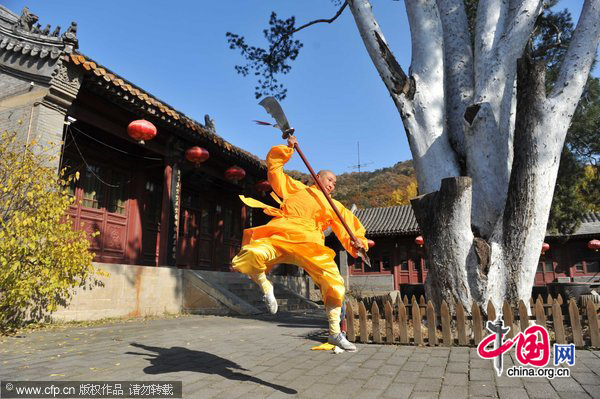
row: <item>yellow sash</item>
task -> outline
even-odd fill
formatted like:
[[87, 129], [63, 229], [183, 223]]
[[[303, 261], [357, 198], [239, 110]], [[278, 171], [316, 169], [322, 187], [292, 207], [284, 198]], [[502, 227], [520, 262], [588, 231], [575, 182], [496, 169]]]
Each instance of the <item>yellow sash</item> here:
[[243, 203], [250, 207], [255, 208], [262, 208], [265, 214], [276, 217], [280, 217], [284, 215], [283, 211], [281, 209], [270, 206], [259, 201], [253, 198], [242, 196], [244, 195], [239, 195], [239, 197]]

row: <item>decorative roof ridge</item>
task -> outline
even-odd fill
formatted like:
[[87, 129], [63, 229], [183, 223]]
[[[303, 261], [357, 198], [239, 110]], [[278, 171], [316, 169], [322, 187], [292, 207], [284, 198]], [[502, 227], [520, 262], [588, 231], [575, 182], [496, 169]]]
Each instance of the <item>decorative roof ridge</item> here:
[[24, 7], [20, 16], [0, 4], [0, 32], [5, 36], [3, 48], [7, 47], [7, 42], [13, 43], [11, 49], [18, 47], [18, 51], [22, 48], [38, 47], [38, 51], [42, 46], [63, 47], [60, 49], [68, 54], [78, 47], [77, 30], [77, 23], [72, 22], [70, 27], [60, 36], [61, 27], [57, 26], [51, 33], [51, 25], [48, 23], [44, 29], [38, 22], [38, 16], [30, 12], [28, 7]]

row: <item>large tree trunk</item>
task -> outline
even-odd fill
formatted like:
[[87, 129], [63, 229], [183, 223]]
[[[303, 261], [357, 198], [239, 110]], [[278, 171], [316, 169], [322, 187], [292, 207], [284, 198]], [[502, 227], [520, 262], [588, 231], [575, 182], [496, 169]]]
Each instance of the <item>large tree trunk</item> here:
[[546, 97], [544, 83], [544, 67], [525, 59], [517, 63], [531, 35], [536, 20], [542, 9], [543, 0], [480, 0], [477, 16], [474, 46], [472, 50], [463, 0], [405, 0], [412, 37], [412, 63], [409, 75], [405, 74], [391, 52], [377, 23], [368, 0], [347, 0], [366, 48], [401, 115], [413, 157], [421, 196], [411, 202], [424, 237], [430, 265], [427, 293], [438, 307], [444, 299], [452, 308], [458, 301], [468, 309], [473, 301], [483, 307], [490, 299], [499, 311], [504, 298], [512, 302], [529, 298], [545, 232], [561, 151], [568, 127], [588, 75], [600, 38], [600, 0], [586, 0], [576, 29], [553, 91]]
[[545, 93], [545, 65], [541, 63], [534, 63], [528, 58], [519, 59], [517, 90], [517, 112], [514, 136], [516, 143], [507, 199], [502, 218], [492, 236], [492, 259], [488, 283], [488, 297], [498, 309], [504, 299], [516, 304], [519, 299], [529, 299], [545, 233], [559, 163], [560, 153], [563, 145], [564, 135], [553, 135], [553, 127], [549, 125], [554, 118], [549, 118], [549, 111]]

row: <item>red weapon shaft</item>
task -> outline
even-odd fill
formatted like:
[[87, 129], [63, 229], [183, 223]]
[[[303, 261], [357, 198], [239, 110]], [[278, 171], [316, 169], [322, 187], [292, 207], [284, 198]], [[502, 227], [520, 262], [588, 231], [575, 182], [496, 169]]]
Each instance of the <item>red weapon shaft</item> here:
[[358, 243], [358, 241], [354, 234], [343, 218], [341, 214], [333, 202], [330, 196], [325, 190], [321, 183], [318, 179], [316, 174], [308, 161], [296, 142], [295, 148], [301, 158], [307, 167], [309, 171], [315, 182], [328, 201], [330, 205], [334, 211], [353, 241]]

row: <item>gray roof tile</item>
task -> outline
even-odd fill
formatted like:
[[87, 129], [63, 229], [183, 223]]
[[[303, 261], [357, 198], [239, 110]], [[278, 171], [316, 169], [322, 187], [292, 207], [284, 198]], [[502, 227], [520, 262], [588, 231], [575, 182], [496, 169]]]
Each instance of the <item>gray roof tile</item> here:
[[[580, 226], [577, 229], [571, 236], [594, 235], [600, 235], [600, 212], [590, 212], [585, 214], [582, 218]], [[546, 236], [551, 236], [558, 237], [564, 235], [560, 234], [552, 233], [548, 232]]]
[[373, 208], [357, 209], [356, 215], [367, 230], [367, 234], [371, 236], [382, 235], [405, 235], [419, 233], [419, 227], [413, 213], [412, 209], [410, 205], [377, 208]]
[[[413, 212], [410, 205], [388, 207], [358, 209], [355, 214], [367, 230], [367, 234], [371, 236], [390, 235], [402, 235], [419, 234], [420, 230]], [[577, 230], [572, 234], [573, 236], [588, 235], [595, 235], [600, 234], [600, 212], [591, 212], [584, 215], [581, 223]], [[548, 232], [546, 236], [561, 236]]]

